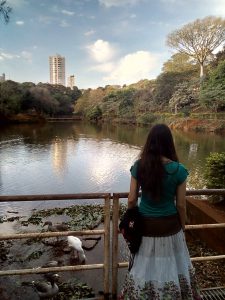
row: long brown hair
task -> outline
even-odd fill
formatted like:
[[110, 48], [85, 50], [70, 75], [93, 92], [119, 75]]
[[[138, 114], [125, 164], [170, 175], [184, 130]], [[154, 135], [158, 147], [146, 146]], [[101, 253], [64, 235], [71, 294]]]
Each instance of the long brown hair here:
[[138, 170], [137, 177], [139, 183], [144, 190], [150, 193], [151, 197], [155, 200], [159, 200], [161, 195], [163, 178], [165, 175], [165, 170], [162, 161], [162, 156], [163, 156], [173, 161], [179, 161], [177, 156], [173, 139], [172, 134], [168, 126], [164, 124], [157, 124], [152, 127], [148, 135], [146, 142], [140, 155], [140, 162], [138, 166]]

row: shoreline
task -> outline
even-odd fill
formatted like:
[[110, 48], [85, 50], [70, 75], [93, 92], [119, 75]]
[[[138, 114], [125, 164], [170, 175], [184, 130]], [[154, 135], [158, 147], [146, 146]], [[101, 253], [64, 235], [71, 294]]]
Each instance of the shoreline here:
[[[173, 115], [169, 117], [158, 116], [156, 121], [152, 123], [144, 124], [139, 124], [135, 122], [128, 120], [114, 120], [112, 119], [108, 121], [113, 125], [113, 124], [117, 125], [121, 124], [126, 125], [137, 127], [145, 127], [157, 123], [165, 123], [173, 130], [178, 130], [186, 132], [193, 131], [191, 132], [212, 133], [223, 135], [225, 134], [225, 120], [221, 119], [210, 119], [202, 118], [202, 119], [187, 117], [177, 117]], [[47, 118], [35, 113], [36, 114], [30, 113], [32, 114], [20, 114], [7, 117], [1, 117], [0, 124], [4, 126], [14, 124], [33, 124], [46, 123], [48, 122]], [[78, 122], [76, 121], [87, 123], [94, 123], [84, 119], [82, 120], [74, 120], [71, 122]], [[103, 124], [108, 123], [104, 119], [103, 120], [94, 122], [96, 124]], [[69, 122], [64, 120], [56, 121], [57, 122]]]

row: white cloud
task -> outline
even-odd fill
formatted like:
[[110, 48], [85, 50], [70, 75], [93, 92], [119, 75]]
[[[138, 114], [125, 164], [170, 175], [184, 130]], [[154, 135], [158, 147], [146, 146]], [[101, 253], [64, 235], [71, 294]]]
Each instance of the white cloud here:
[[24, 21], [16, 21], [16, 25], [22, 26], [23, 24], [24, 26]]
[[[207, 8], [207, 11], [210, 11], [210, 15], [220, 16], [225, 17], [225, 9], [224, 0], [198, 0], [198, 5], [200, 5], [205, 8]], [[177, 5], [186, 5], [187, 3], [187, 1], [183, 0], [160, 0], [160, 2], [164, 5], [170, 5], [174, 7], [177, 7]], [[192, 6], [195, 5], [196, 0], [189, 0], [188, 3], [188, 4]], [[200, 18], [204, 17], [205, 16], [200, 16]]]
[[106, 62], [108, 63], [100, 64], [90, 68], [90, 70], [91, 70], [103, 73], [108, 73], [112, 72], [115, 67], [114, 63], [110, 62]]
[[165, 4], [176, 4], [184, 2], [183, 0], [161, 0], [159, 1]]
[[96, 18], [96, 16], [92, 15], [87, 17], [90, 19], [93, 20], [97, 19]]
[[116, 52], [116, 48], [111, 45], [110, 44], [109, 42], [99, 39], [94, 43], [88, 46], [87, 48], [92, 58], [96, 61], [100, 63], [106, 62], [111, 60], [115, 55], [117, 51]]
[[205, 2], [208, 2], [203, 5], [209, 5], [210, 8], [211, 6], [211, 14], [214, 15], [221, 16], [225, 17], [225, 5], [224, 0], [212, 0], [208, 1]]
[[[22, 58], [28, 61], [29, 62], [33, 61], [32, 60], [32, 53], [29, 52], [24, 50], [25, 51], [23, 51], [19, 54], [5, 53], [7, 52], [1, 51], [0, 52], [0, 60], [7, 60], [20, 59]], [[0, 50], [2, 50], [1, 48]]]
[[53, 22], [54, 18], [51, 16], [40, 15], [38, 18], [38, 21], [41, 23], [47, 24], [51, 24]]
[[94, 30], [90, 30], [86, 32], [85, 31], [84, 35], [87, 36], [93, 35], [96, 31]]
[[1, 60], [11, 60], [17, 58], [21, 57], [20, 56], [16, 54], [7, 53], [3, 52], [0, 52], [0, 56]]
[[99, 0], [100, 5], [102, 5], [109, 8], [115, 6], [115, 7], [119, 7], [127, 5], [133, 5], [137, 3], [143, 1], [141, 0]]
[[70, 26], [67, 21], [63, 20], [61, 20], [60, 25], [62, 27], [69, 27]]
[[21, 52], [21, 58], [23, 58], [29, 62], [32, 62], [32, 53], [29, 52], [24, 50], [24, 51]]
[[8, 6], [15, 8], [16, 7], [22, 7], [28, 4], [28, 1], [24, 0], [8, 0], [7, 2]]
[[128, 84], [136, 82], [142, 79], [149, 78], [151, 77], [151, 72], [155, 72], [154, 71], [158, 64], [158, 56], [146, 51], [137, 51], [137, 52], [129, 54], [120, 59], [120, 61], [115, 65], [113, 70], [108, 75], [103, 78], [108, 84], [112, 83], [123, 84], [125, 83]]
[[74, 14], [74, 12], [72, 11], [64, 10], [60, 11], [63, 12], [61, 13], [69, 16], [73, 16]]

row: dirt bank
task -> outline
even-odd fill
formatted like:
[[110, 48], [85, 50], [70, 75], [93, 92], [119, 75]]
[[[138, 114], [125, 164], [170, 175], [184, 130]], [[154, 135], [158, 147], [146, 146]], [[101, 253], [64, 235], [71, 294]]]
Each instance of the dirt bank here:
[[0, 124], [15, 123], [20, 123], [18, 124], [27, 123], [39, 123], [44, 122], [46, 121], [44, 117], [36, 113], [24, 114], [21, 113], [19, 114], [7, 116], [0, 116]]
[[199, 119], [183, 118], [178, 118], [169, 123], [171, 129], [181, 130], [186, 131], [208, 132], [212, 132], [216, 133], [225, 134], [225, 120], [204, 119]]

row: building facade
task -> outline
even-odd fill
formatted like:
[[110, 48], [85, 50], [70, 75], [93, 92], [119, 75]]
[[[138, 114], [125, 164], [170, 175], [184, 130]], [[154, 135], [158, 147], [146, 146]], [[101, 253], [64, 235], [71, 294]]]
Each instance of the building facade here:
[[75, 85], [75, 76], [74, 75], [70, 75], [67, 79], [67, 87], [70, 87], [72, 90]]
[[0, 82], [4, 82], [5, 80], [5, 73], [2, 73], [2, 76], [0, 76]]
[[65, 58], [58, 54], [54, 55], [56, 56], [50, 56], [49, 59], [50, 77], [50, 83], [53, 84], [65, 85]]

